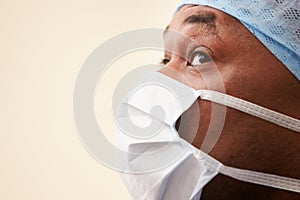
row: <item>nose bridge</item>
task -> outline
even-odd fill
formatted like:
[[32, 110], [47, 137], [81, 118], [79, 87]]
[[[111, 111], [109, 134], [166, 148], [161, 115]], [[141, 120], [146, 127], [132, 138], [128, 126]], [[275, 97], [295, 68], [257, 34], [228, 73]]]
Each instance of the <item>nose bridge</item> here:
[[197, 89], [207, 89], [207, 82], [210, 78], [204, 75], [203, 77], [202, 74], [193, 74], [188, 68], [187, 62], [185, 58], [181, 57], [180, 55], [172, 54], [170, 61], [166, 64], [166, 67], [160, 70], [160, 72], [182, 83], [187, 85], [192, 88]]
[[170, 60], [167, 64], [166, 66], [171, 69], [174, 70], [179, 73], [184, 71], [186, 61], [185, 60], [185, 59], [180, 56], [175, 54], [176, 53], [173, 53]]
[[185, 59], [180, 56], [176, 55], [172, 55], [172, 57], [165, 67], [159, 70], [159, 71], [167, 76], [180, 82], [189, 86], [190, 86], [190, 84], [187, 76], [188, 76], [187, 72], [186, 71], [186, 63]]
[[166, 66], [176, 71], [177, 72], [183, 72], [184, 68], [185, 70], [186, 63], [186, 59], [184, 58], [186, 53], [186, 45], [187, 47], [186, 41], [187, 43], [186, 37], [178, 32], [168, 30], [165, 36], [165, 51], [169, 56], [169, 61], [167, 65]]

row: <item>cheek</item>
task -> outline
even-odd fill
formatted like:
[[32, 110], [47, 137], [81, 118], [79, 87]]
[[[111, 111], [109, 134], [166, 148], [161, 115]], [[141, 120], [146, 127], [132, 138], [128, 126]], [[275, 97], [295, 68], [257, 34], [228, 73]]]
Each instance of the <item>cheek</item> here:
[[208, 89], [208, 85], [201, 75], [201, 74], [193, 72], [186, 67], [182, 68], [183, 69], [179, 71], [172, 69], [174, 68], [167, 67], [163, 67], [165, 68], [160, 69], [159, 72], [186, 85], [196, 90], [203, 89]]
[[200, 114], [200, 107], [198, 104], [198, 102], [195, 102], [189, 109], [182, 114], [180, 118], [177, 122], [176, 124], [176, 128], [180, 137], [191, 143], [193, 142], [198, 132], [199, 128]]
[[196, 72], [190, 72], [192, 71], [187, 72], [187, 79], [190, 80], [191, 86], [192, 87], [197, 90], [212, 90], [224, 93], [226, 92], [224, 82], [224, 80], [220, 70], [218, 69], [214, 63], [212, 63], [208, 71], [206, 68], [204, 71], [202, 71], [200, 70]]
[[277, 75], [273, 72], [277, 70], [272, 69], [275, 66], [274, 61], [274, 56], [269, 53], [262, 45], [259, 45], [254, 48], [247, 50], [243, 49], [242, 54], [236, 54], [234, 58], [229, 62], [225, 64], [219, 66], [224, 82], [224, 84], [228, 93], [238, 97], [245, 98], [249, 99], [249, 95], [260, 95], [268, 92], [268, 88], [273, 87], [270, 83], [273, 83], [272, 79], [276, 79]]
[[199, 107], [199, 111], [200, 119], [197, 125], [198, 125], [198, 128], [196, 136], [195, 136], [192, 144], [196, 147], [200, 149], [203, 144], [204, 139], [208, 133], [209, 127], [210, 127], [211, 111], [211, 102], [201, 100], [197, 102], [197, 103]]
[[184, 77], [185, 76], [188, 81], [189, 79], [189, 86], [196, 90], [204, 89], [208, 89], [208, 85], [204, 78], [198, 73], [193, 72], [189, 71], [188, 71], [184, 73]]
[[227, 93], [241, 98], [245, 98], [251, 100], [251, 96], [256, 95], [263, 94], [260, 92], [264, 90], [269, 87], [269, 83], [265, 80], [270, 80], [269, 73], [275, 70], [271, 68], [275, 65], [274, 60], [274, 56], [244, 27], [240, 27], [238, 32], [234, 35], [230, 37], [225, 37], [224, 42], [218, 51], [219, 55], [216, 60], [216, 65], [217, 65], [224, 82], [225, 88]]
[[180, 137], [184, 139], [198, 148], [200, 148], [207, 133], [208, 129], [210, 125], [211, 109], [211, 103], [207, 101], [204, 101], [198, 100], [185, 112], [177, 122], [176, 124], [176, 128]]

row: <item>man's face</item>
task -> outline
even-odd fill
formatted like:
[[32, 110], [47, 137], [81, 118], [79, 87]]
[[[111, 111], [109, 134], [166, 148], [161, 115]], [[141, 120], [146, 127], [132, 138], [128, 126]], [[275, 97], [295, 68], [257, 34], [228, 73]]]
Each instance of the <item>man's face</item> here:
[[[218, 10], [204, 6], [187, 5], [181, 8], [176, 14], [167, 28], [164, 36], [166, 49], [164, 63], [167, 66], [159, 71], [196, 89], [208, 89], [223, 92], [299, 119], [300, 115], [299, 103], [300, 95], [300, 83], [273, 54], [267, 49], [236, 19]], [[187, 123], [183, 124], [178, 120], [176, 127], [179, 131], [180, 136], [187, 140], [197, 147], [207, 152], [225, 165], [257, 171], [262, 171], [296, 178], [299, 176], [298, 171], [299, 161], [289, 159], [299, 157], [299, 135], [287, 129], [282, 128], [273, 124], [230, 108], [226, 108], [226, 115], [225, 122], [217, 142], [212, 148], [205, 149], [203, 142], [206, 135], [214, 134], [214, 127], [209, 129], [213, 119], [212, 106], [223, 106], [199, 99], [182, 117], [188, 117]], [[230, 182], [231, 186], [225, 184], [230, 181], [222, 177], [217, 177], [204, 192], [204, 196], [219, 200], [219, 196], [225, 199], [231, 199], [232, 195], [241, 193], [237, 182]], [[252, 199], [258, 194], [269, 194], [260, 191], [261, 187], [248, 185], [249, 192], [243, 192], [241, 199]], [[195, 124], [194, 116], [198, 116], [197, 110], [200, 110], [200, 119]], [[186, 38], [180, 37], [172, 32], [177, 32]], [[193, 106], [199, 106], [199, 109], [193, 109]], [[196, 134], [190, 133], [197, 129]], [[218, 194], [214, 191], [224, 191]], [[226, 190], [221, 189], [226, 186]]]
[[[258, 101], [258, 97], [253, 98], [254, 91], [257, 95], [257, 90], [261, 91], [262, 83], [264, 86], [263, 93], [268, 92], [266, 89], [272, 89], [270, 93], [274, 93], [274, 85], [283, 74], [286, 75], [290, 73], [284, 67], [278, 68], [273, 65], [281, 64], [253, 35], [236, 19], [222, 12], [209, 7], [188, 5], [183, 7], [175, 15], [167, 29], [165, 36], [165, 44], [167, 51], [165, 52], [166, 66], [175, 70], [189, 79], [194, 78], [194, 81], [189, 81], [193, 88], [198, 89], [202, 89], [208, 87], [211, 89], [220, 90], [220, 84], [208, 83], [203, 83], [211, 80], [207, 78], [215, 79], [216, 72], [211, 65], [210, 57], [216, 65], [226, 87], [226, 93], [251, 100]], [[194, 41], [193, 48], [188, 43], [189, 41], [178, 40], [170, 31], [177, 32]], [[182, 55], [184, 50], [185, 59], [175, 54]], [[176, 52], [172, 53], [168, 50]]]
[[[166, 49], [164, 62], [167, 68], [161, 70], [162, 73], [172, 76], [168, 71], [170, 68], [180, 74], [181, 79], [195, 89], [207, 89], [225, 92], [230, 95], [249, 101], [280, 112], [284, 112], [280, 110], [286, 103], [281, 97], [282, 93], [287, 92], [291, 89], [291, 84], [299, 84], [296, 80], [277, 58], [256, 39], [253, 34], [246, 29], [238, 20], [220, 11], [209, 7], [203, 6], [186, 5], [179, 10], [176, 14], [168, 27], [164, 37]], [[242, 134], [236, 135], [232, 133], [263, 131], [265, 129], [272, 130], [273, 126], [263, 121], [232, 109], [227, 109], [226, 118], [226, 122], [220, 140], [215, 149], [214, 155], [222, 161], [226, 162], [229, 154], [232, 159], [231, 149], [233, 154], [240, 153], [245, 146], [249, 147], [247, 143], [252, 142], [250, 137]], [[211, 103], [200, 100], [198, 103], [200, 107], [200, 124], [191, 124], [187, 125], [183, 135], [189, 133], [189, 128], [200, 125], [195, 138], [192, 143], [200, 148], [210, 122], [210, 113]], [[173, 31], [185, 36], [187, 40], [176, 36]], [[233, 148], [231, 144], [235, 141], [240, 141]], [[293, 112], [287, 109], [285, 111], [287, 115]], [[189, 41], [193, 41], [193, 45]], [[225, 135], [230, 132], [231, 134]]]

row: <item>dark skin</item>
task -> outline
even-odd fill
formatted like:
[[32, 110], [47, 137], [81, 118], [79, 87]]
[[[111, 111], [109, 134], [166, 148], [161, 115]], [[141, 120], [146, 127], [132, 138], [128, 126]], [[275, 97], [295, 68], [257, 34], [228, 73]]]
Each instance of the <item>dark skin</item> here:
[[[275, 56], [262, 44], [236, 19], [218, 10], [204, 6], [187, 5], [183, 7], [176, 14], [169, 25], [165, 34], [166, 49], [164, 62], [166, 67], [160, 71], [189, 85], [195, 89], [209, 89], [223, 92], [290, 116], [294, 118], [300, 119], [300, 83]], [[227, 108], [224, 126], [216, 144], [208, 154], [228, 166], [273, 174], [292, 178], [300, 179], [300, 137], [298, 133], [233, 109]], [[300, 199], [300, 194], [296, 193], [238, 181], [222, 175], [218, 175], [204, 188], [201, 199], [207, 200], [214, 199], [241, 199], [245, 200], [262, 199], [282, 200], [291, 199]], [[197, 132], [194, 138], [187, 137], [195, 147], [201, 148], [205, 136], [210, 123], [212, 102], [200, 100], [195, 104], [199, 105], [201, 121], [197, 124], [186, 124], [182, 133], [186, 133], [196, 128]], [[210, 70], [212, 62], [205, 58], [199, 63], [190, 60], [181, 53], [183, 49], [188, 49], [187, 43], [172, 36], [171, 31], [177, 32], [196, 41], [201, 51], [213, 58], [217, 70]], [[190, 109], [185, 113], [189, 113], [192, 120], [194, 110]]]

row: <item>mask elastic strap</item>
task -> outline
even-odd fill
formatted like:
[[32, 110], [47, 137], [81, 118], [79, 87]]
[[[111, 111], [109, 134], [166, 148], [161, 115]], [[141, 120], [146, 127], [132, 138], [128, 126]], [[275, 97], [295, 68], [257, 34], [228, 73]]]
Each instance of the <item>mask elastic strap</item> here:
[[264, 173], [245, 170], [235, 168], [222, 165], [219, 170], [220, 173], [236, 179], [242, 181], [257, 184], [271, 187], [290, 191], [300, 193], [300, 180], [296, 179], [289, 178], [276, 175], [268, 174]]
[[238, 110], [249, 114], [260, 118], [278, 125], [300, 133], [300, 120], [291, 117], [263, 107], [244, 100], [219, 92], [207, 90], [198, 90], [197, 93], [201, 99], [207, 100], [227, 106]]
[[195, 150], [196, 154], [196, 155], [200, 155], [206, 162], [205, 163], [209, 168], [218, 171], [218, 173], [231, 177], [237, 180], [255, 184], [281, 189], [294, 192], [300, 193], [300, 180], [281, 176], [270, 174], [241, 169], [236, 168], [223, 165], [222, 163], [208, 155], [200, 150]]

